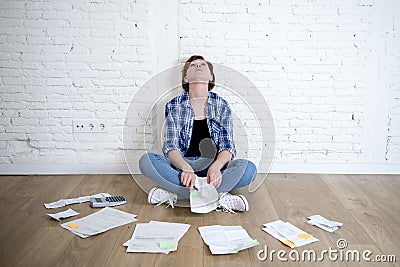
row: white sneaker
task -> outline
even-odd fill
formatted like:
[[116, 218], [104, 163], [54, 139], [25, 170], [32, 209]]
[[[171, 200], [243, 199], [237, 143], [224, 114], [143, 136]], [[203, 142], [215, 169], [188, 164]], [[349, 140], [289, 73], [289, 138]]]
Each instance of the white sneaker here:
[[249, 207], [247, 199], [242, 195], [232, 195], [228, 193], [219, 193], [219, 206], [223, 211], [235, 213], [234, 211], [241, 211], [241, 212], [250, 210], [249, 209]]
[[177, 201], [177, 194], [169, 192], [163, 189], [159, 188], [152, 188], [149, 193], [148, 196], [148, 203], [150, 204], [154, 204], [157, 206], [158, 206], [164, 203], [168, 203], [168, 206], [166, 207], [170, 206], [174, 209], [174, 205]]

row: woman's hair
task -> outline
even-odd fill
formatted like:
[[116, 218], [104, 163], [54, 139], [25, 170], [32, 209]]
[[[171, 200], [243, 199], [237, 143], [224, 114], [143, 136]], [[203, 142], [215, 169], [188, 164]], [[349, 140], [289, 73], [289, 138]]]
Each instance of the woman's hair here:
[[196, 60], [199, 59], [204, 60], [207, 64], [210, 70], [212, 76], [212, 80], [208, 82], [208, 91], [210, 91], [214, 88], [215, 84], [215, 75], [213, 71], [213, 65], [209, 62], [205, 60], [203, 56], [197, 55], [193, 55], [187, 59], [185, 63], [184, 67], [182, 71], [182, 86], [185, 91], [189, 91], [189, 83], [184, 80], [191, 62]]

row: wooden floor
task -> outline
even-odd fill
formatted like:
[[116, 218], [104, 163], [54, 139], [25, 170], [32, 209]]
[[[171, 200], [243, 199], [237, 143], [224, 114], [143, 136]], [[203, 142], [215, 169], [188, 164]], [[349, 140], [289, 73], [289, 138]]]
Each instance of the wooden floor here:
[[[57, 176], [0, 176], [1, 213], [0, 236], [0, 266], [172, 266], [347, 266], [399, 266], [400, 258], [400, 176], [388, 175], [319, 175], [297, 174], [271, 174], [257, 192], [251, 194], [242, 189], [235, 192], [245, 194], [250, 204], [250, 210], [246, 213], [231, 214], [222, 212], [214, 212], [204, 215], [194, 214], [187, 208], [166, 209], [165, 206], [154, 207], [146, 203], [147, 195], [137, 185], [130, 175], [79, 175]], [[45, 214], [62, 211], [68, 208], [46, 210], [43, 204], [61, 199], [93, 194], [101, 192], [126, 196], [128, 203], [118, 209], [138, 215], [138, 221], [109, 231], [99, 235], [83, 239], [60, 227], [60, 223]], [[371, 259], [378, 255], [395, 255], [397, 263], [362, 262], [358, 263], [330, 259], [326, 253], [323, 262], [307, 262], [292, 261], [289, 257], [289, 252], [294, 258], [294, 252], [261, 230], [262, 224], [279, 219], [289, 222], [318, 238], [320, 241], [297, 249], [300, 255], [303, 250], [315, 250], [318, 256], [323, 250], [338, 249], [336, 243], [339, 238], [345, 238], [349, 246], [344, 250], [372, 251]], [[179, 242], [178, 250], [169, 254], [126, 253], [122, 244], [130, 238], [137, 222], [147, 222], [151, 220], [186, 223], [192, 226]], [[215, 224], [226, 225], [241, 225], [248, 231], [249, 235], [261, 242], [258, 246], [242, 251], [237, 254], [214, 256], [203, 242], [196, 227]], [[317, 214], [345, 223], [343, 227], [333, 233], [329, 233], [306, 223], [306, 216]], [[268, 252], [281, 250], [286, 251], [287, 262], [279, 261], [277, 254], [263, 261], [258, 259], [257, 252], [268, 247]], [[86, 202], [69, 206], [80, 213], [79, 217], [85, 216], [95, 211]]]

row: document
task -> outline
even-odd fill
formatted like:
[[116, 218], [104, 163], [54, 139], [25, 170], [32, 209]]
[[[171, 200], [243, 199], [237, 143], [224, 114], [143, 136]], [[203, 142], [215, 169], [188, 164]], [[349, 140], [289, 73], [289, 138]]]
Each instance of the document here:
[[229, 254], [236, 253], [242, 250], [250, 248], [259, 244], [257, 240], [251, 238], [248, 234], [246, 230], [240, 226], [227, 226], [214, 225], [210, 226], [199, 227], [198, 229], [203, 240], [209, 247], [212, 254]]
[[284, 222], [278, 219], [277, 221], [269, 223], [264, 224], [262, 229], [266, 232], [286, 245], [292, 248], [299, 247], [308, 244], [319, 241], [318, 239], [287, 222]]
[[308, 224], [316, 226], [322, 229], [332, 233], [332, 232], [336, 231], [339, 227], [343, 225], [342, 223], [334, 221], [331, 221], [325, 218], [320, 215], [315, 215], [307, 217], [309, 219], [307, 222]]
[[122, 245], [127, 246], [126, 252], [137, 252], [158, 253], [162, 253], [167, 254], [172, 251], [176, 251], [178, 248], [178, 242], [188, 230], [191, 226], [189, 224], [185, 224], [164, 222], [155, 221], [151, 221], [148, 223], [141, 223], [137, 224], [130, 240], [129, 240]]
[[213, 185], [207, 183], [207, 177], [196, 177], [195, 186], [197, 188], [190, 193], [190, 201], [191, 211], [194, 213], [206, 213], [210, 212], [214, 210], [218, 207], [218, 193]]
[[71, 209], [68, 209], [68, 210], [53, 214], [46, 214], [48, 215], [54, 219], [60, 221], [60, 220], [68, 218], [74, 216], [79, 215], [79, 213]]
[[103, 197], [107, 197], [111, 196], [110, 194], [106, 193], [100, 193], [90, 196], [84, 196], [76, 198], [66, 199], [61, 199], [57, 201], [50, 203], [45, 203], [44, 206], [49, 209], [54, 208], [64, 207], [64, 206], [73, 204], [86, 202], [90, 201], [90, 198], [93, 197], [98, 197], [96, 198]]
[[136, 221], [135, 217], [138, 216], [109, 207], [105, 207], [99, 211], [85, 217], [72, 221], [61, 224], [61, 227], [68, 230], [81, 237], [84, 238], [98, 234], [120, 226]]

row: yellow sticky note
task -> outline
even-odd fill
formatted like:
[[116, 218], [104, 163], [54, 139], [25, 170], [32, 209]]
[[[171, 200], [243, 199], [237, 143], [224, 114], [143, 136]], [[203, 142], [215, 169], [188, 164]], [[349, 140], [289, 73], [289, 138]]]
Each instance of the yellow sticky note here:
[[312, 235], [305, 233], [301, 233], [297, 235], [297, 237], [305, 239], [308, 239], [312, 237]]
[[74, 229], [78, 229], [80, 227], [74, 223], [71, 223], [67, 225], [69, 226], [69, 227]]
[[287, 246], [292, 247], [296, 246], [297, 245], [289, 240], [284, 240], [281, 242], [287, 245]]

